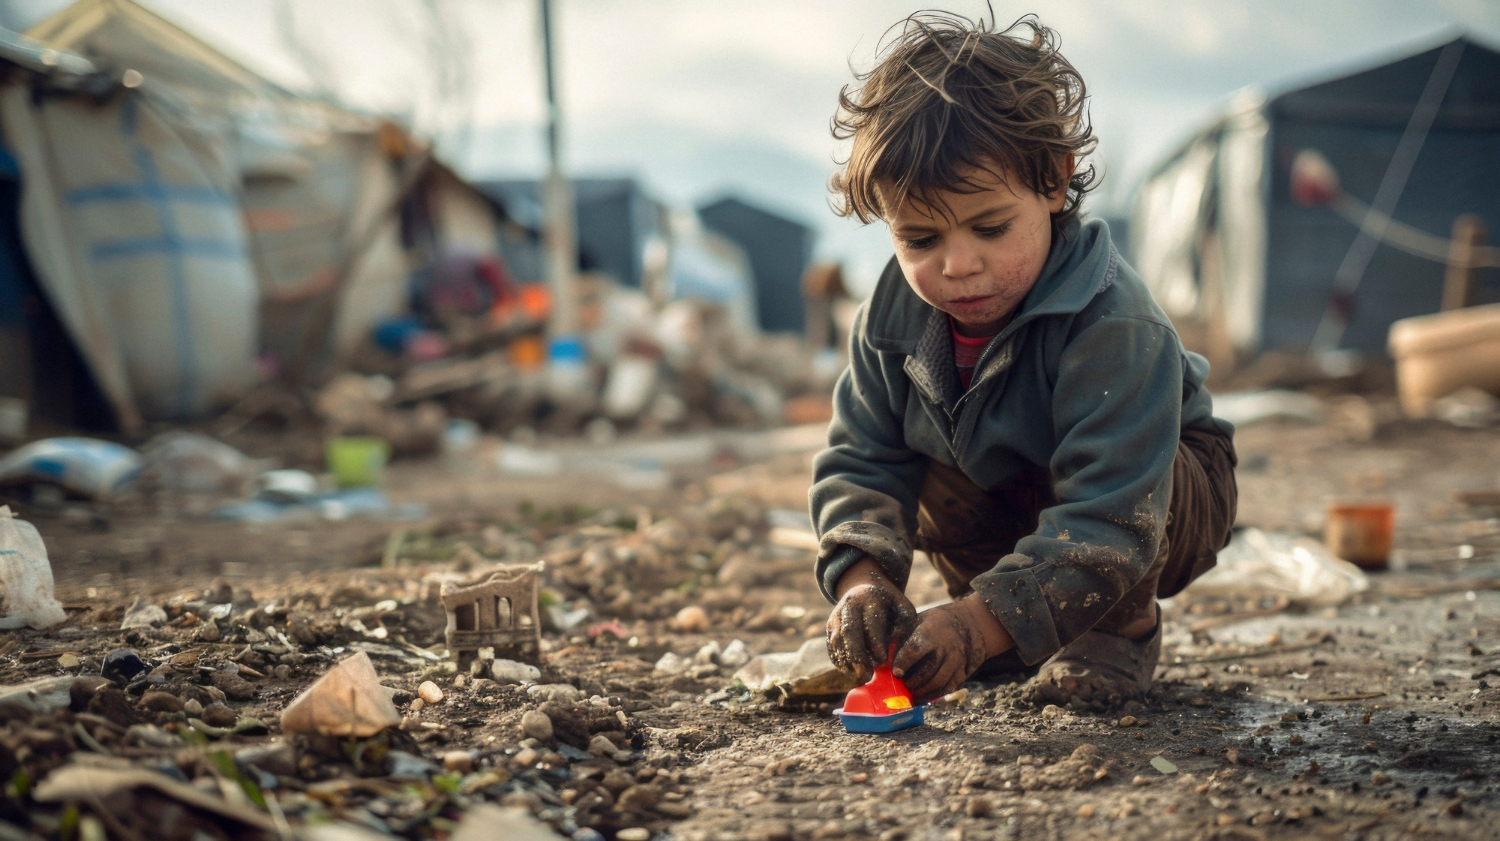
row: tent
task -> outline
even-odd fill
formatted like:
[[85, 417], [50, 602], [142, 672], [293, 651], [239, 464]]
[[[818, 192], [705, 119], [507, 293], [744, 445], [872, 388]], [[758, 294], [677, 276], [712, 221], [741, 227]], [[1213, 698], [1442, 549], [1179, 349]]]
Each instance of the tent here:
[[[1300, 150], [1317, 150], [1334, 166], [1344, 191], [1368, 205], [1374, 202], [1410, 123], [1425, 90], [1431, 88], [1431, 126], [1408, 139], [1419, 144], [1414, 163], [1390, 215], [1399, 222], [1443, 238], [1461, 214], [1479, 214], [1493, 231], [1500, 230], [1500, 53], [1464, 37], [1449, 43], [1358, 72], [1270, 96], [1256, 90], [1243, 90], [1214, 121], [1191, 137], [1150, 172], [1137, 192], [1129, 239], [1135, 265], [1187, 341], [1220, 365], [1233, 364], [1265, 350], [1306, 350], [1330, 304], [1335, 278], [1360, 232], [1357, 225], [1327, 208], [1297, 204], [1290, 191], [1290, 166]], [[1384, 353], [1389, 325], [1399, 318], [1438, 311], [1442, 292], [1444, 265], [1380, 243], [1360, 273], [1341, 347], [1365, 353]], [[1481, 283], [1480, 298], [1500, 301], [1500, 283], [1493, 276]]]
[[726, 197], [699, 207], [698, 214], [706, 228], [723, 236], [740, 247], [748, 257], [754, 280], [758, 327], [767, 332], [804, 332], [805, 318], [802, 290], [802, 278], [813, 253], [814, 231], [807, 225], [734, 197]]
[[495, 209], [470, 189], [453, 189], [448, 170], [435, 171], [430, 153], [389, 122], [293, 95], [233, 61], [189, 33], [129, 0], [80, 0], [18, 38], [0, 39], [0, 58], [21, 71], [0, 82], [0, 132], [20, 171], [20, 236], [37, 281], [124, 429], [148, 419], [181, 420], [202, 416], [240, 397], [255, 383], [258, 367], [273, 366], [297, 381], [314, 376], [366, 339], [372, 324], [403, 310], [414, 256], [403, 244], [402, 209], [419, 194], [434, 210], [422, 217], [439, 239], [484, 240], [485, 213], [497, 224]]

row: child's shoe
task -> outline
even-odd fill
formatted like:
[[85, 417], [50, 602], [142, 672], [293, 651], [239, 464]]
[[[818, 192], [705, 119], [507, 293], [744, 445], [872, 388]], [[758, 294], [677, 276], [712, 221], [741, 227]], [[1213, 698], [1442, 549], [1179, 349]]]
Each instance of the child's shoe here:
[[1035, 703], [1105, 710], [1144, 696], [1151, 686], [1161, 650], [1162, 624], [1159, 612], [1156, 628], [1149, 637], [1139, 641], [1100, 631], [1088, 631], [1063, 648], [1042, 666], [1035, 679], [1032, 695]]

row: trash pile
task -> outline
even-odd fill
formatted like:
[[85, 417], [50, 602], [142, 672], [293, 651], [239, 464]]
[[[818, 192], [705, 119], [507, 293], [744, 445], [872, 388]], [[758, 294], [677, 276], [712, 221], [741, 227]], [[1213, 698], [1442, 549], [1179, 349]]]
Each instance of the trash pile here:
[[318, 427], [326, 437], [371, 436], [386, 441], [394, 455], [462, 453], [482, 431], [528, 441], [540, 432], [607, 442], [624, 429], [652, 433], [706, 427], [760, 427], [821, 421], [831, 416], [830, 388], [843, 364], [837, 351], [810, 352], [801, 336], [762, 333], [712, 303], [683, 299], [657, 306], [646, 295], [597, 276], [582, 279], [580, 336], [548, 339], [545, 332], [551, 302], [545, 286], [496, 283], [482, 260], [467, 271], [452, 270], [439, 291], [427, 286], [416, 290], [414, 313], [376, 324], [370, 342], [349, 360], [347, 368], [303, 401], [289, 397], [283, 386], [269, 384], [248, 395], [221, 420], [219, 428], [236, 431], [259, 421], [269, 428]]

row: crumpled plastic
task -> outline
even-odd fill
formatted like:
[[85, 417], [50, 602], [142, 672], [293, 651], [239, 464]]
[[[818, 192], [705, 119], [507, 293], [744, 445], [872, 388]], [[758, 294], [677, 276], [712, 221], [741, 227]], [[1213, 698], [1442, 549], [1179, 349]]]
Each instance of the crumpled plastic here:
[[1306, 607], [1324, 607], [1338, 605], [1368, 588], [1368, 578], [1364, 571], [1348, 562], [1333, 556], [1320, 542], [1294, 535], [1269, 533], [1253, 528], [1244, 528], [1236, 532], [1230, 544], [1218, 554], [1217, 565], [1190, 585], [1190, 594], [1250, 597], [1286, 597], [1290, 603]]
[[43, 540], [33, 525], [23, 520], [16, 519], [8, 506], [0, 506], [0, 589], [3, 593], [3, 609], [0, 613], [0, 629], [11, 630], [27, 626], [40, 630], [63, 622], [67, 617], [62, 605], [55, 597], [53, 574]]

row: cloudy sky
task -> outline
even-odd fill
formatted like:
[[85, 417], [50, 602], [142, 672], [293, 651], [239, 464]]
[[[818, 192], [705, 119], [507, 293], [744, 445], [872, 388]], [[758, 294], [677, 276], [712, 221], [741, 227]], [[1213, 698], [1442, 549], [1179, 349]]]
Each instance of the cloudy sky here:
[[[568, 165], [579, 174], [636, 175], [659, 197], [685, 204], [736, 192], [818, 226], [823, 254], [849, 260], [858, 276], [868, 276], [890, 253], [882, 231], [835, 218], [827, 209], [824, 186], [839, 150], [827, 131], [839, 88], [851, 80], [850, 66], [867, 68], [886, 29], [921, 6], [890, 0], [759, 0], [745, 4], [712, 0], [554, 0]], [[1140, 174], [1244, 85], [1283, 89], [1428, 47], [1465, 29], [1487, 44], [1500, 46], [1500, 1], [1479, 0], [1052, 0], [1042, 5], [996, 2], [993, 11], [1004, 22], [1033, 10], [1061, 34], [1063, 51], [1090, 84], [1093, 120], [1101, 140], [1097, 161], [1107, 172], [1098, 205], [1121, 201]], [[447, 155], [471, 175], [536, 175], [544, 163], [540, 132], [544, 114], [536, 0], [144, 0], [146, 5], [197, 33], [237, 59], [295, 90], [326, 90], [361, 108], [403, 114], [429, 133], [444, 135]], [[0, 0], [14, 18], [37, 18], [67, 4], [64, 0]], [[970, 16], [989, 13], [984, 2], [956, 0], [941, 7]], [[472, 55], [472, 61], [447, 62], [448, 79], [433, 71], [435, 56]], [[429, 8], [445, 15], [446, 33], [433, 27]]]

